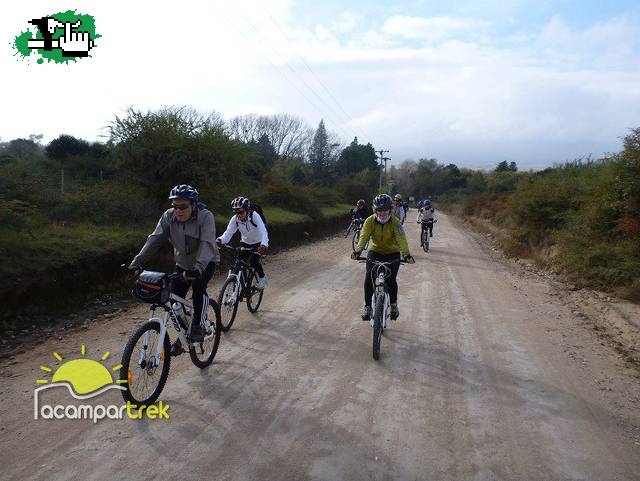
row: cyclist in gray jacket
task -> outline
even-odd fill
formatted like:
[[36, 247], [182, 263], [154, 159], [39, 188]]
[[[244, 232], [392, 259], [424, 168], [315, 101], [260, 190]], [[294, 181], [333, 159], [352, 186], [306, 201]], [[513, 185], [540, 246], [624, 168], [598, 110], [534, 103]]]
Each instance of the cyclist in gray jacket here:
[[193, 291], [192, 297], [194, 308], [191, 330], [191, 338], [195, 341], [202, 341], [203, 333], [200, 327], [204, 323], [209, 302], [206, 289], [215, 269], [215, 263], [219, 262], [219, 251], [215, 242], [216, 234], [214, 217], [204, 204], [198, 202], [198, 193], [196, 189], [188, 185], [183, 184], [173, 187], [168, 198], [172, 201], [172, 206], [162, 214], [154, 232], [150, 235], [139, 253], [130, 264], [129, 270], [141, 270], [156, 255], [167, 238], [173, 247], [177, 273], [182, 273], [183, 277], [172, 284], [172, 292], [181, 297], [185, 297], [191, 286]]

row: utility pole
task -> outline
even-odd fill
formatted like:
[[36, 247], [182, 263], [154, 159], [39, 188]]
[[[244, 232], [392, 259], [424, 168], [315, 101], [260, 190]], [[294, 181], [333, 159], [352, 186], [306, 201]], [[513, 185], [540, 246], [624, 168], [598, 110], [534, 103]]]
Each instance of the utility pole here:
[[391, 160], [389, 158], [385, 157], [384, 158], [384, 154], [390, 152], [387, 150], [381, 150], [376, 152], [379, 154], [380, 162], [380, 168], [379, 189], [379, 193], [382, 189], [383, 169], [383, 161], [384, 163], [384, 169], [385, 181], [386, 179], [386, 164], [387, 160]]
[[387, 174], [387, 161], [392, 160], [388, 157], [385, 157], [383, 158], [384, 162], [384, 184], [387, 185], [388, 185]]

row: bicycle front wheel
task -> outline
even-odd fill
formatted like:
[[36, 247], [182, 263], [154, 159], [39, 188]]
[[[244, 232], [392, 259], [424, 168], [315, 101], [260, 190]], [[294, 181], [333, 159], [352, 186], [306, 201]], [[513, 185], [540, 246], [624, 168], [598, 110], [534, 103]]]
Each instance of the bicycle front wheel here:
[[221, 323], [220, 310], [217, 303], [213, 299], [209, 299], [209, 305], [207, 309], [207, 313], [205, 329], [205, 336], [202, 343], [190, 344], [189, 349], [190, 356], [194, 365], [202, 369], [208, 367], [212, 362], [217, 352], [220, 340], [221, 330]]
[[220, 327], [221, 331], [226, 332], [230, 329], [235, 319], [238, 307], [238, 300], [235, 295], [237, 283], [237, 277], [234, 276], [227, 278], [219, 294], [217, 303], [219, 307], [220, 315]]
[[374, 313], [373, 338], [373, 358], [378, 361], [380, 354], [380, 347], [384, 320], [383, 317], [385, 315], [384, 308], [384, 297], [381, 295], [379, 295], [376, 300]]
[[355, 251], [356, 249], [357, 244], [358, 244], [360, 236], [360, 230], [355, 230], [355, 231], [352, 238], [352, 250]]
[[[150, 404], [156, 401], [163, 389], [169, 374], [170, 364], [170, 351], [171, 347], [168, 334], [165, 334], [164, 340], [160, 341], [160, 322], [152, 321], [144, 324], [137, 329], [130, 338], [124, 350], [121, 362], [122, 366], [120, 370], [120, 381], [127, 389], [121, 392], [124, 400], [137, 406]], [[155, 356], [159, 341], [163, 343], [159, 361]]]
[[428, 252], [429, 250], [429, 233], [428, 228], [424, 227], [423, 226], [422, 233], [422, 245], [424, 252]]
[[250, 312], [253, 313], [257, 312], [262, 300], [264, 294], [264, 290], [257, 289], [256, 285], [257, 283], [257, 276], [254, 272], [250, 277], [247, 283], [247, 291], [246, 295], [247, 307]]

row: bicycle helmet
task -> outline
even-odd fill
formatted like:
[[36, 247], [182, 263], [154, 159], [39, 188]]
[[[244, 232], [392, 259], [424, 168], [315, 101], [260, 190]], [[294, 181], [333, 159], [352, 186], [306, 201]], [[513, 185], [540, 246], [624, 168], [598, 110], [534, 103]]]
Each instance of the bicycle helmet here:
[[383, 211], [387, 210], [391, 210], [392, 206], [392, 201], [391, 197], [387, 194], [380, 194], [374, 198], [373, 202], [373, 206], [375, 210], [379, 210]]
[[403, 200], [402, 199], [402, 196], [400, 194], [396, 194], [394, 197], [394, 200], [399, 201]]
[[250, 203], [249, 199], [241, 196], [237, 196], [239, 197], [234, 198], [231, 203], [231, 207], [234, 212], [236, 212], [240, 210], [249, 210]]
[[363, 207], [365, 205], [365, 201], [362, 199], [361, 199], [357, 201], [356, 205], [359, 207]]
[[198, 191], [193, 187], [189, 185], [185, 184], [181, 184], [176, 186], [171, 189], [169, 197], [170, 200], [175, 199], [183, 199], [191, 201], [196, 201], [198, 197]]

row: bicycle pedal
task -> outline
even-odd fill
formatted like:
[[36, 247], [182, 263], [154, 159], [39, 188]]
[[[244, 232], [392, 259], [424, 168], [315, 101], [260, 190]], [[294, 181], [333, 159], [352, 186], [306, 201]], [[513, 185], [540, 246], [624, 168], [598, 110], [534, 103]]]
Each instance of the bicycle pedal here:
[[180, 340], [179, 339], [171, 346], [170, 355], [172, 357], [176, 357], [186, 352], [182, 347]]

